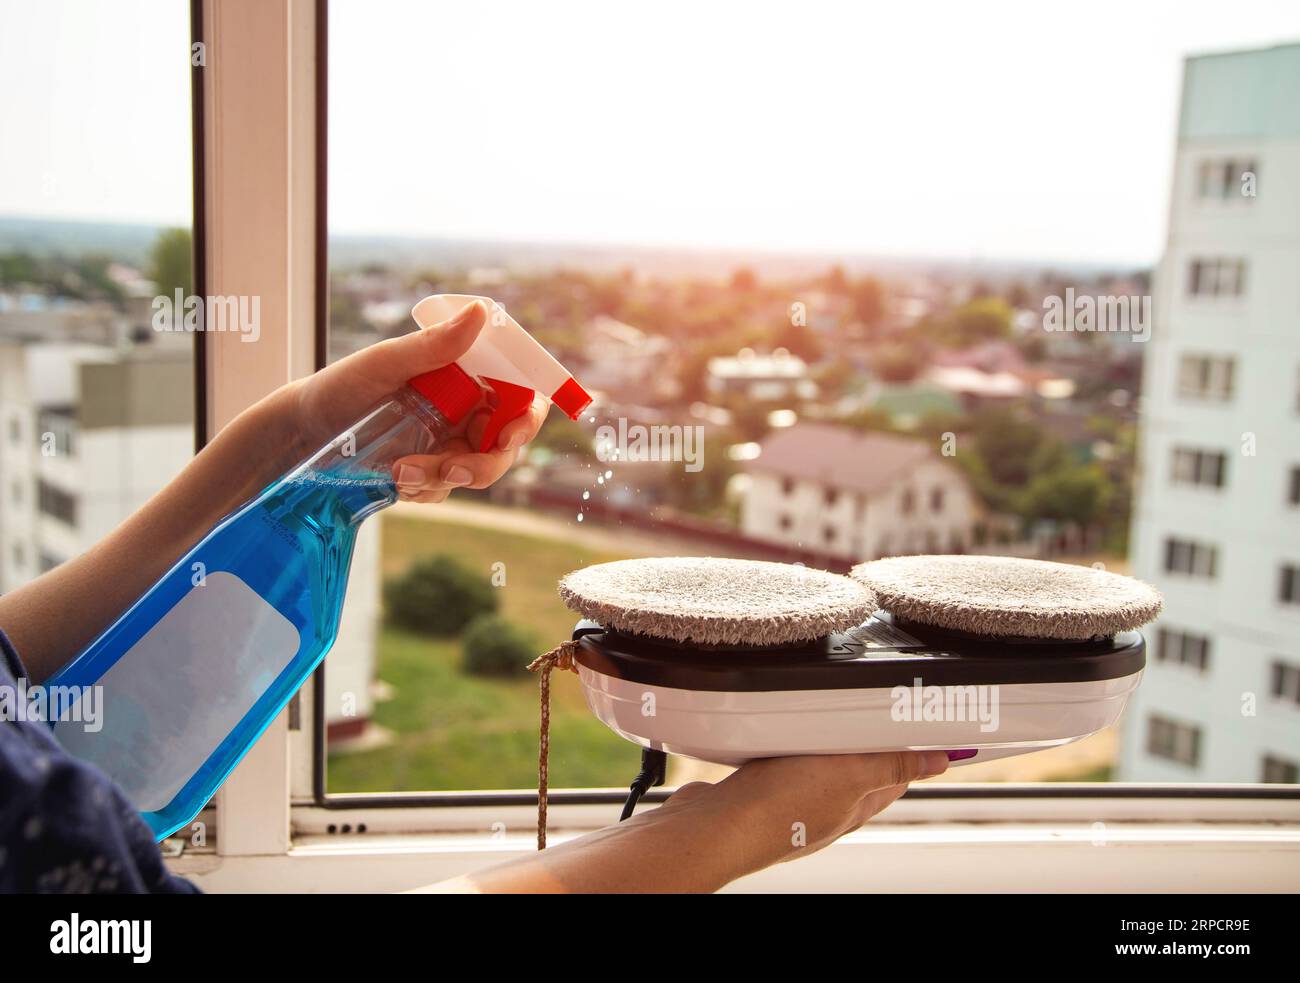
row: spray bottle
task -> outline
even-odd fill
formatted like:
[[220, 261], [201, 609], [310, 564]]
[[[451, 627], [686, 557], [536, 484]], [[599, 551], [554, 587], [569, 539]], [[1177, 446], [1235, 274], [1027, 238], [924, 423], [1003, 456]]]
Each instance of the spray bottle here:
[[361, 521], [398, 500], [391, 465], [406, 455], [437, 453], [491, 389], [496, 397], [480, 449], [492, 448], [503, 425], [526, 412], [539, 392], [574, 420], [592, 400], [571, 375], [493, 300], [461, 295], [437, 295], [420, 300], [411, 313], [421, 328], [440, 322], [478, 298], [488, 307], [486, 322], [472, 348], [454, 363], [419, 376], [214, 527], [108, 629], [47, 682], [49, 687], [99, 687], [102, 727], [94, 732], [67, 716], [54, 724], [54, 735], [69, 752], [98, 766], [121, 786], [160, 840], [180, 828], [196, 815], [331, 648], [336, 637], [356, 534]]

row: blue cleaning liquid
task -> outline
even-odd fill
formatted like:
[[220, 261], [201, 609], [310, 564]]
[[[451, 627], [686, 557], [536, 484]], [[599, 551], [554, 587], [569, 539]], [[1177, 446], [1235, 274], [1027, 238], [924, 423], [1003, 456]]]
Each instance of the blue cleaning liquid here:
[[99, 687], [101, 725], [95, 730], [67, 716], [54, 724], [54, 734], [68, 751], [99, 766], [124, 789], [160, 840], [195, 817], [253, 744], [326, 655], [336, 639], [357, 531], [363, 519], [398, 500], [389, 465], [403, 454], [431, 452], [451, 431], [434, 409], [416, 406], [410, 393], [386, 405], [346, 433], [357, 453], [344, 457], [339, 439], [219, 523], [98, 639], [46, 683], [49, 687]]

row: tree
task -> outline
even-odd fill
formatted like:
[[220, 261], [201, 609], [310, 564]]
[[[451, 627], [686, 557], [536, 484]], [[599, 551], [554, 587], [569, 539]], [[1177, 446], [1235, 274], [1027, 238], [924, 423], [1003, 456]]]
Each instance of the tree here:
[[835, 294], [843, 294], [847, 292], [848, 286], [848, 279], [844, 267], [838, 263], [830, 267], [822, 279], [822, 285], [829, 292]]
[[731, 278], [731, 288], [734, 290], [747, 292], [755, 289], [757, 285], [757, 278], [753, 270], [747, 267], [740, 267], [735, 270]]
[[162, 231], [155, 241], [150, 254], [148, 274], [159, 294], [171, 296], [179, 288], [187, 297], [193, 292], [192, 267], [192, 244], [190, 230], [174, 228]]
[[885, 291], [880, 281], [874, 277], [865, 276], [854, 285], [852, 297], [855, 317], [868, 327], [877, 327], [883, 319], [885, 312]]
[[728, 484], [738, 468], [728, 455], [728, 448], [737, 441], [738, 429], [707, 427], [702, 445], [702, 458], [698, 472], [682, 471], [664, 486], [665, 501], [674, 507], [700, 515], [714, 514], [724, 506]]
[[1094, 467], [1076, 465], [1057, 469], [1037, 476], [1031, 481], [1025, 493], [1023, 507], [1025, 517], [1031, 519], [1050, 519], [1085, 526], [1091, 524], [1102, 516], [1109, 502], [1110, 486], [1104, 474]]
[[39, 262], [30, 254], [23, 251], [15, 251], [0, 255], [0, 285], [6, 286], [21, 285], [35, 285], [42, 276]]
[[1059, 467], [1066, 462], [1065, 447], [1040, 426], [1017, 411], [1006, 408], [989, 408], [977, 412], [971, 417], [970, 442], [973, 453], [958, 452], [956, 460], [965, 469], [979, 493], [990, 506], [998, 511], [1023, 515], [1023, 498], [1026, 489], [1034, 477]]
[[924, 356], [915, 346], [902, 343], [883, 345], [872, 358], [872, 367], [875, 373], [882, 381], [895, 383], [912, 381], [919, 375], [925, 364]]
[[807, 326], [785, 322], [773, 332], [771, 343], [774, 348], [785, 348], [788, 352], [801, 358], [806, 362], [814, 362], [821, 358], [822, 352], [822, 344], [815, 332]]
[[476, 617], [467, 627], [462, 638], [464, 671], [471, 675], [496, 676], [527, 675], [527, 666], [541, 652], [537, 642], [528, 631], [499, 615], [487, 614]]
[[984, 297], [967, 302], [957, 309], [948, 321], [947, 332], [950, 342], [958, 347], [966, 347], [986, 341], [1007, 338], [1011, 333], [1013, 310], [1003, 299], [996, 297]]
[[384, 601], [388, 620], [397, 627], [423, 634], [437, 636], [453, 635], [464, 629], [476, 616], [495, 613], [498, 606], [498, 596], [488, 577], [466, 566], [454, 556], [441, 554], [416, 561], [404, 574], [389, 581], [384, 585]]

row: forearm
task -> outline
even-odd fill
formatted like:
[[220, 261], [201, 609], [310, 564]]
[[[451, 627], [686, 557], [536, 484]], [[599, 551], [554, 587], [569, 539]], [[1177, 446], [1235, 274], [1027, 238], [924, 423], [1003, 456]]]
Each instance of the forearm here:
[[734, 880], [783, 859], [784, 839], [740, 804], [703, 795], [690, 801], [679, 801], [680, 792], [669, 803], [624, 822], [477, 873], [433, 886], [427, 890], [441, 892], [514, 893], [703, 893], [717, 890]]
[[87, 552], [64, 563], [31, 582], [0, 597], [0, 625], [16, 646], [35, 682], [44, 681], [103, 631], [219, 520], [249, 498], [295, 461], [301, 450], [283, 423], [282, 401], [294, 397], [292, 388], [281, 389], [236, 418], [163, 489]]
[[782, 861], [816, 851], [858, 827], [902, 795], [910, 781], [943, 773], [949, 762], [943, 751], [766, 758], [749, 762], [715, 785], [694, 783], [681, 787], [665, 804], [621, 824], [486, 871], [433, 886], [426, 890], [441, 892], [711, 892], [736, 879]]

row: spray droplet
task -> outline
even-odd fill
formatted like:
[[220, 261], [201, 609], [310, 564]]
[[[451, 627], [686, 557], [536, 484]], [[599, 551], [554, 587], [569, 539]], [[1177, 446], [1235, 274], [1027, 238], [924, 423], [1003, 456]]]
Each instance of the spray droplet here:
[[597, 478], [597, 482], [600, 486], [604, 484], [604, 480], [603, 476], [598, 476]]
[[613, 475], [612, 470], [607, 470], [604, 474], [604, 479], [610, 479]]
[[578, 522], [582, 522], [584, 517], [582, 513], [578, 513], [576, 518]]
[[584, 491], [582, 495], [583, 500], [590, 500], [590, 491]]

